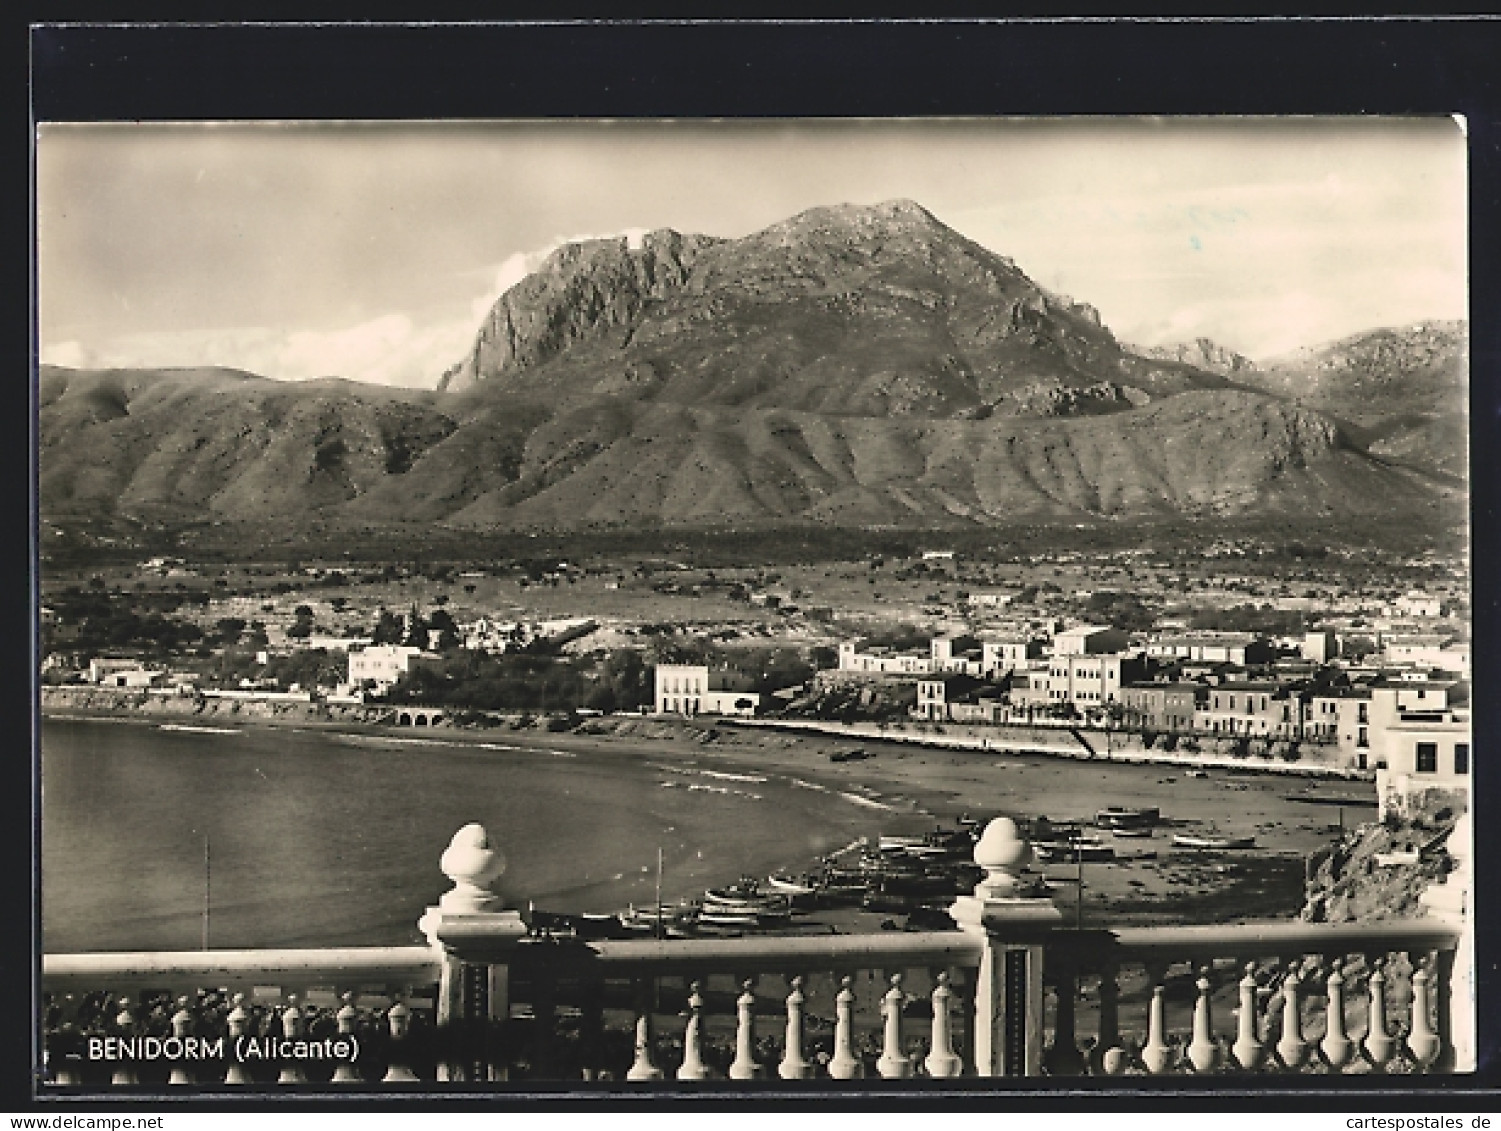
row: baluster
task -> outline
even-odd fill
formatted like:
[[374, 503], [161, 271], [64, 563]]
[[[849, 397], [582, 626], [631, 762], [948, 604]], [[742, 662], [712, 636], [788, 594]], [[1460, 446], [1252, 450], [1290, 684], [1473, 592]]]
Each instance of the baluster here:
[[229, 1045], [228, 1054], [230, 1062], [223, 1082], [227, 1085], [244, 1085], [252, 1082], [249, 1073], [239, 1058], [238, 1051], [241, 1039], [246, 1036], [246, 1029], [249, 1019], [249, 1014], [244, 1005], [245, 997], [244, 993], [237, 993], [232, 1000], [233, 1007], [226, 1018]]
[[1369, 1060], [1375, 1070], [1382, 1071], [1395, 1053], [1396, 1042], [1389, 1033], [1386, 1013], [1384, 959], [1379, 958], [1375, 961], [1369, 980], [1369, 999], [1367, 1032], [1362, 1044]]
[[80, 1068], [82, 1059], [78, 1054], [80, 1039], [76, 1025], [71, 1022], [65, 1022], [53, 1033], [49, 1046], [48, 1067], [52, 1074], [52, 1083], [61, 1086], [77, 1086], [83, 1083]]
[[701, 985], [697, 980], [691, 983], [688, 1003], [688, 1017], [684, 1038], [684, 1059], [676, 1074], [678, 1080], [701, 1080], [710, 1078], [710, 1070], [702, 1060], [702, 1018], [703, 1000], [700, 993]]
[[[289, 1041], [296, 1041], [302, 1038], [303, 1018], [297, 1003], [297, 995], [288, 995], [289, 1005], [280, 1017], [283, 1038]], [[302, 1066], [295, 1058], [284, 1058], [277, 1082], [282, 1084], [305, 1083], [306, 1079]]]
[[1152, 997], [1149, 1009], [1147, 1038], [1141, 1050], [1141, 1060], [1151, 1074], [1162, 1074], [1170, 1068], [1173, 1061], [1172, 1050], [1166, 1041], [1164, 1009], [1164, 970], [1149, 970], [1150, 980], [1153, 984]]
[[1212, 1019], [1210, 967], [1204, 966], [1196, 983], [1197, 996], [1193, 1012], [1193, 1026], [1192, 1039], [1188, 1049], [1188, 1059], [1197, 1073], [1210, 1073], [1219, 1067], [1221, 1060], [1221, 1049], [1214, 1039]]
[[382, 1078], [383, 1083], [406, 1082], [415, 1082], [419, 1079], [410, 1066], [410, 1037], [411, 1011], [404, 1001], [398, 999], [387, 1012], [387, 1022], [389, 1037], [387, 1069]]
[[1283, 1067], [1294, 1072], [1304, 1064], [1309, 1051], [1309, 1046], [1303, 1035], [1299, 992], [1301, 988], [1299, 963], [1295, 961], [1288, 966], [1283, 985], [1282, 1036], [1275, 1047]]
[[1325, 1060], [1334, 1073], [1340, 1073], [1353, 1057], [1355, 1046], [1348, 1036], [1344, 1016], [1344, 980], [1341, 960], [1335, 958], [1327, 982], [1326, 1033], [1319, 1045]]
[[[342, 1006], [336, 1015], [337, 1029], [340, 1039], [353, 1041], [356, 1035], [358, 1012], [354, 1005], [354, 994], [346, 991], [342, 996]], [[337, 1064], [331, 1078], [332, 1083], [353, 1083], [360, 1082], [361, 1078], [352, 1060], [340, 1060]]]
[[626, 1075], [626, 1080], [661, 1080], [665, 1073], [654, 1064], [652, 1057], [651, 994], [652, 984], [650, 979], [636, 981], [634, 988], [636, 1017], [635, 1026], [635, 1051], [634, 1060]]
[[852, 1027], [852, 1011], [855, 998], [850, 975], [841, 978], [841, 988], [836, 998], [836, 1023], [834, 1041], [834, 1053], [828, 1065], [829, 1077], [836, 1079], [850, 1079], [864, 1077], [864, 1063], [854, 1054]]
[[904, 1053], [902, 1041], [902, 1012], [905, 996], [901, 988], [902, 974], [897, 972], [890, 977], [891, 987], [882, 1000], [882, 1015], [884, 1019], [884, 1036], [883, 1051], [877, 1062], [877, 1072], [884, 1078], [906, 1078], [913, 1074], [913, 1063]]
[[923, 1063], [928, 1075], [935, 1078], [957, 1078], [962, 1072], [962, 1060], [952, 1049], [951, 1000], [954, 995], [948, 984], [950, 979], [947, 971], [942, 971], [937, 974], [936, 984], [931, 994], [932, 1016], [931, 1049]]
[[[114, 1019], [114, 1024], [119, 1036], [128, 1038], [135, 1035], [136, 1021], [131, 1011], [129, 998], [122, 998], [119, 1003], [120, 1009]], [[129, 1086], [139, 1083], [134, 1061], [121, 1060], [112, 1073], [111, 1084], [117, 1086]]]
[[1430, 1012], [1432, 978], [1425, 961], [1415, 956], [1413, 960], [1411, 1022], [1407, 1045], [1419, 1069], [1426, 1071], [1438, 1057], [1441, 1047], [1440, 1037], [1433, 1027]]
[[1083, 1058], [1077, 1046], [1075, 1000], [1077, 972], [1072, 965], [1060, 962], [1054, 982], [1056, 1006], [1054, 1043], [1045, 1055], [1044, 1062], [1051, 1075], [1077, 1075], [1083, 1070]]
[[1122, 1043], [1119, 1027], [1119, 997], [1118, 968], [1110, 964], [1101, 971], [1099, 986], [1099, 1024], [1097, 1044], [1092, 1056], [1092, 1069], [1099, 1074], [1110, 1075], [1121, 1075], [1128, 1065], [1128, 1055]]
[[[181, 1042], [191, 1035], [194, 1018], [188, 1007], [190, 999], [186, 996], [182, 996], [177, 999], [178, 1010], [172, 1015], [171, 1022], [172, 1036]], [[168, 1080], [168, 1085], [186, 1085], [194, 1083], [193, 1075], [187, 1066], [188, 1062], [185, 1057], [174, 1061]]]
[[813, 1065], [803, 1056], [803, 1009], [806, 998], [801, 990], [805, 979], [799, 974], [791, 980], [791, 991], [786, 1000], [787, 1019], [786, 1026], [784, 1056], [778, 1067], [779, 1076], [783, 1079], [810, 1079], [814, 1073]]
[[1230, 1050], [1235, 1062], [1242, 1070], [1255, 1071], [1262, 1062], [1265, 1050], [1258, 1033], [1256, 963], [1247, 961], [1244, 974], [1239, 984], [1238, 1035]]
[[731, 1079], [754, 1079], [764, 1076], [763, 1068], [754, 1058], [754, 996], [752, 992], [753, 979], [745, 979], [742, 983], [742, 993], [737, 999], [736, 1055], [727, 1073]]

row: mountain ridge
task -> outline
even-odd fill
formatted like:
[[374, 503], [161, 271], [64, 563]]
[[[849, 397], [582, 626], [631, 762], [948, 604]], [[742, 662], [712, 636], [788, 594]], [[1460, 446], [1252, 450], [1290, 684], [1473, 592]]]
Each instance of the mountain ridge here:
[[[89, 371], [42, 366], [38, 388], [41, 505], [45, 514], [154, 514], [171, 523], [240, 518], [282, 523], [414, 521], [462, 528], [807, 522], [846, 526], [923, 524], [939, 520], [994, 525], [1029, 516], [1420, 514], [1458, 498], [1464, 474], [1425, 456], [1424, 442], [1449, 443], [1443, 401], [1461, 358], [1451, 327], [1405, 347], [1397, 336], [1367, 348], [1350, 338], [1337, 350], [1262, 369], [1204, 340], [1155, 358], [1119, 342], [1092, 308], [1037, 286], [1010, 260], [958, 234], [912, 201], [813, 209], [738, 240], [659, 232], [562, 246], [496, 302], [470, 349], [435, 391], [386, 389], [336, 380], [288, 384], [233, 370]], [[1360, 411], [1307, 398], [1315, 385], [1335, 401], [1349, 373], [1366, 375]], [[1383, 377], [1388, 367], [1434, 389], [1418, 392]], [[1309, 363], [1323, 379], [1299, 383]]]

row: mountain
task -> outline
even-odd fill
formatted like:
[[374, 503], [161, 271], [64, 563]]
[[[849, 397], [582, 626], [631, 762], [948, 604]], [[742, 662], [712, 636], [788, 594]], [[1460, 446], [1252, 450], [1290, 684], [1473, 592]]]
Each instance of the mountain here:
[[40, 375], [40, 487], [44, 515], [135, 515], [170, 523], [235, 518], [280, 524], [412, 522], [498, 529], [644, 524], [1003, 524], [1019, 518], [1095, 515], [1418, 515], [1459, 491], [1421, 466], [1367, 451], [1361, 421], [1299, 400], [1274, 382], [1287, 369], [1208, 371], [1221, 357], [1211, 343], [1182, 354], [1147, 358], [1119, 343], [1091, 308], [1040, 288], [1011, 262], [954, 232], [915, 203], [817, 208], [737, 241], [659, 231], [639, 241], [599, 240], [565, 246], [498, 300], [472, 345], [435, 392], [368, 387], [334, 379], [288, 384], [229, 370], [77, 371], [44, 366]]
[[1254, 361], [1205, 337], [1200, 337], [1188, 342], [1181, 342], [1149, 347], [1139, 346], [1126, 347], [1142, 357], [1180, 362], [1204, 371], [1227, 377], [1234, 377], [1257, 370], [1257, 365]]
[[536, 395], [576, 404], [604, 394], [684, 405], [777, 408], [861, 416], [1064, 415], [1116, 410], [1193, 388], [1225, 386], [1222, 380], [1187, 366], [1160, 364], [1123, 350], [1092, 308], [1040, 289], [1010, 261], [968, 240], [908, 200], [867, 207], [841, 206], [814, 209], [742, 239], [729, 241], [654, 231], [634, 250], [624, 238], [563, 247], [496, 303], [469, 355], [446, 374], [441, 387], [450, 392], [483, 390], [493, 396]]
[[1245, 384], [1344, 421], [1352, 438], [1376, 455], [1457, 480], [1466, 477], [1467, 457], [1468, 331], [1464, 321], [1438, 321], [1372, 330], [1268, 360], [1257, 372], [1238, 376]]

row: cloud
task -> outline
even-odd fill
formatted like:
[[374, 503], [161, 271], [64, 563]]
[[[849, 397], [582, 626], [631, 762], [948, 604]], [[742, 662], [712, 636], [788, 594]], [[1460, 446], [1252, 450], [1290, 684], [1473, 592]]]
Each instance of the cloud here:
[[390, 313], [361, 323], [322, 330], [286, 331], [261, 327], [237, 327], [121, 336], [91, 348], [72, 340], [42, 347], [43, 362], [78, 368], [136, 368], [229, 367], [280, 380], [303, 380], [334, 376], [384, 386], [433, 387], [444, 370], [462, 355], [472, 341], [474, 328], [468, 319], [420, 324], [404, 313]]
[[471, 301], [470, 312], [477, 322], [485, 318], [498, 300], [509, 290], [539, 268], [557, 249], [567, 244], [610, 239], [626, 238], [629, 248], [640, 250], [647, 228], [632, 227], [604, 234], [577, 234], [569, 236], [557, 236], [543, 247], [527, 252], [514, 253], [494, 268], [493, 282], [488, 290]]

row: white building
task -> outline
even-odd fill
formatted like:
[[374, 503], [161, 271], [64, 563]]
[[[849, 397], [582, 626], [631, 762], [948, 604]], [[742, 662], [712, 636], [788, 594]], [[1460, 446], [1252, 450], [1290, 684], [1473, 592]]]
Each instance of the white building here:
[[373, 645], [367, 648], [348, 652], [348, 681], [351, 687], [358, 688], [363, 686], [367, 681], [373, 683], [376, 691], [382, 695], [410, 670], [411, 660], [427, 654], [415, 647], [399, 645]]
[[1053, 657], [1113, 653], [1122, 651], [1128, 645], [1128, 635], [1124, 631], [1105, 626], [1076, 626], [1053, 636]]
[[1405, 711], [1379, 732], [1377, 783], [1380, 816], [1384, 818], [1389, 812], [1401, 813], [1431, 800], [1437, 795], [1463, 797], [1468, 809], [1471, 778], [1472, 729], [1468, 710], [1441, 709], [1429, 711]]
[[1436, 618], [1442, 614], [1442, 598], [1428, 595], [1416, 589], [1393, 601], [1390, 615], [1397, 617], [1420, 618]]
[[927, 674], [933, 670], [932, 652], [931, 647], [924, 651], [899, 651], [883, 647], [861, 648], [862, 641], [843, 641], [839, 647], [839, 670], [877, 674], [901, 674], [910, 675]]
[[654, 668], [655, 693], [654, 698], [655, 713], [691, 716], [703, 714], [753, 716], [760, 705], [760, 693], [740, 690], [727, 685], [738, 681], [729, 673], [711, 672], [706, 665], [660, 664]]

